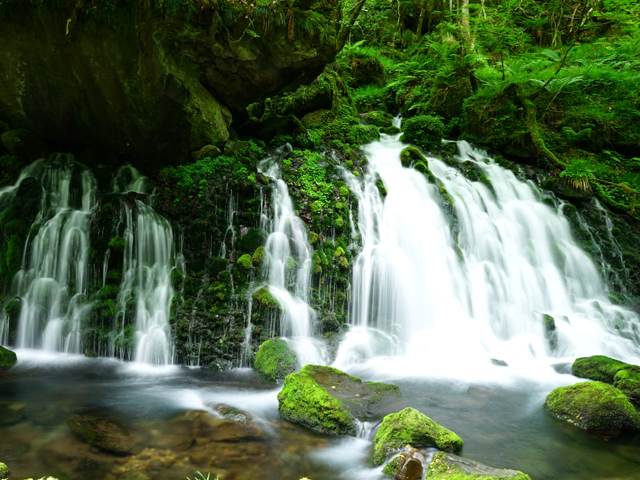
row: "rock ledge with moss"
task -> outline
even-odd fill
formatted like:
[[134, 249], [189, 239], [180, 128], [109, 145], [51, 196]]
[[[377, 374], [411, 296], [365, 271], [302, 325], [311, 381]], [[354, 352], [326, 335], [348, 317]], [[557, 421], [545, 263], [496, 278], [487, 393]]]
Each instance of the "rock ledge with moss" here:
[[414, 447], [432, 447], [451, 452], [460, 450], [463, 445], [462, 439], [455, 433], [439, 425], [427, 416], [415, 409], [408, 407], [398, 413], [387, 415], [384, 419], [374, 438], [374, 465], [382, 465], [387, 457], [397, 451], [410, 445]]
[[0, 347], [0, 373], [8, 369], [17, 363], [17, 358], [16, 353], [1, 346]]
[[363, 381], [332, 367], [313, 365], [306, 365], [300, 372], [288, 375], [285, 379], [283, 388], [278, 397], [280, 415], [285, 419], [308, 427], [321, 432], [337, 435], [356, 435], [356, 418], [366, 418], [370, 407], [387, 397], [401, 395], [399, 388], [394, 385]]
[[584, 382], [569, 386], [556, 388], [548, 395], [544, 404], [544, 408], [555, 416], [586, 430], [602, 430], [606, 429], [625, 430], [640, 430], [640, 416], [628, 399], [621, 391], [610, 385], [600, 382]]
[[531, 480], [529, 476], [519, 471], [507, 469], [497, 469], [473, 460], [449, 453], [439, 452], [434, 455], [431, 463], [428, 468], [426, 479], [451, 480], [459, 480], [481, 478], [485, 480]]

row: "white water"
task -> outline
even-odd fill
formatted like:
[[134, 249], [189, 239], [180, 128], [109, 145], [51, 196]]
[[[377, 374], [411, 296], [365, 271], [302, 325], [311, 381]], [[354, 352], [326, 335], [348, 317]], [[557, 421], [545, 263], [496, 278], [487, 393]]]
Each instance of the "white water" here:
[[265, 249], [268, 268], [268, 290], [278, 302], [283, 312], [280, 321], [280, 336], [288, 338], [291, 347], [296, 353], [301, 364], [326, 364], [323, 344], [312, 338], [314, 325], [317, 317], [315, 311], [308, 305], [308, 296], [310, 287], [312, 248], [308, 242], [306, 226], [296, 214], [286, 184], [280, 177], [279, 165], [276, 158], [267, 158], [258, 165], [258, 170], [273, 181], [272, 204], [273, 213], [269, 235], [267, 239]]
[[29, 258], [23, 258], [23, 266], [14, 279], [17, 294], [22, 301], [17, 334], [17, 345], [21, 348], [40, 348], [46, 350], [73, 353], [81, 352], [81, 321], [88, 316], [91, 306], [87, 298], [88, 275], [87, 271], [90, 215], [96, 205], [96, 182], [90, 171], [66, 155], [59, 155], [52, 161], [40, 160], [24, 169], [17, 184], [27, 177], [33, 177], [39, 180], [44, 190], [41, 211], [33, 224], [40, 224], [37, 236], [28, 239], [27, 246], [31, 245]]
[[[484, 183], [468, 181], [458, 170], [437, 159], [428, 158], [429, 167], [453, 199], [460, 232], [456, 246], [437, 186], [428, 183], [420, 172], [402, 166], [398, 156], [404, 146], [394, 136], [364, 147], [370, 168], [363, 182], [346, 172], [346, 181], [359, 200], [358, 225], [364, 246], [354, 265], [350, 329], [339, 349], [336, 365], [342, 367], [368, 361], [379, 372], [386, 370], [400, 373], [476, 379], [503, 375], [506, 369], [542, 379], [553, 373], [549, 365], [579, 356], [604, 354], [638, 363], [638, 349], [631, 341], [621, 337], [615, 328], [630, 330], [637, 315], [609, 302], [605, 288], [591, 259], [575, 244], [566, 218], [541, 202], [536, 187], [520, 180], [465, 142], [458, 142], [458, 162], [469, 161], [477, 164], [492, 184], [494, 193]], [[558, 347], [553, 352], [546, 341], [542, 312], [556, 317]], [[383, 202], [375, 185], [376, 174], [380, 174], [388, 193]], [[506, 360], [512, 368], [491, 367], [490, 358]], [[380, 356], [395, 356], [394, 362]]]

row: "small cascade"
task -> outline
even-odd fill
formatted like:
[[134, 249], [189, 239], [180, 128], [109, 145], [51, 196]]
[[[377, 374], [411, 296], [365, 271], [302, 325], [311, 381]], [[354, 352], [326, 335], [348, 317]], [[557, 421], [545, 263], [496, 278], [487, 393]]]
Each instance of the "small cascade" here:
[[[593, 262], [575, 243], [565, 217], [541, 202], [541, 194], [532, 183], [518, 180], [512, 172], [499, 166], [482, 151], [460, 141], [453, 166], [435, 158], [428, 158], [428, 165], [437, 180], [431, 184], [419, 171], [401, 166], [399, 155], [404, 146], [395, 135], [364, 147], [370, 168], [363, 182], [345, 171], [345, 179], [358, 198], [358, 222], [363, 248], [354, 265], [352, 301], [349, 314], [352, 327], [339, 349], [336, 364], [344, 366], [382, 355], [397, 356], [412, 365], [436, 364], [446, 358], [448, 375], [465, 375], [497, 358], [527, 369], [551, 363], [559, 359], [601, 353], [620, 358], [638, 359], [638, 351], [631, 340], [637, 319], [636, 314], [608, 302], [606, 289]], [[543, 313], [555, 317], [555, 332], [547, 330], [542, 319]], [[480, 181], [470, 181], [458, 168], [475, 169]], [[383, 202], [376, 186], [379, 177], [384, 183], [387, 195]]]
[[238, 198], [234, 199], [233, 192], [230, 194], [229, 203], [227, 211], [228, 221], [228, 225], [223, 236], [220, 253], [220, 258], [227, 258], [227, 238], [229, 238], [230, 246], [230, 252], [234, 252], [233, 251], [235, 244], [236, 237], [236, 233], [233, 226], [234, 220], [237, 213], [237, 199]]
[[44, 191], [41, 211], [34, 223], [35, 236], [28, 239], [25, 254], [30, 250], [29, 258], [23, 258], [22, 267], [14, 280], [16, 293], [22, 300], [17, 337], [17, 345], [22, 348], [34, 348], [72, 353], [81, 353], [81, 329], [82, 319], [87, 318], [92, 304], [87, 298], [88, 276], [89, 226], [90, 216], [96, 205], [96, 180], [87, 168], [75, 162], [72, 156], [60, 154], [51, 160], [40, 160], [25, 168], [20, 177], [18, 184], [25, 178], [34, 177], [39, 181]]
[[308, 305], [308, 294], [310, 285], [312, 248], [308, 241], [306, 227], [302, 220], [296, 215], [287, 187], [281, 177], [277, 158], [268, 157], [258, 165], [258, 170], [273, 181], [272, 202], [273, 216], [268, 229], [270, 233], [267, 239], [265, 249], [268, 268], [268, 287], [271, 294], [279, 303], [283, 311], [280, 321], [280, 333], [282, 337], [288, 337], [291, 347], [295, 350], [302, 365], [310, 363], [317, 364], [325, 363], [323, 348], [320, 343], [312, 338], [313, 328], [316, 318], [316, 312]]

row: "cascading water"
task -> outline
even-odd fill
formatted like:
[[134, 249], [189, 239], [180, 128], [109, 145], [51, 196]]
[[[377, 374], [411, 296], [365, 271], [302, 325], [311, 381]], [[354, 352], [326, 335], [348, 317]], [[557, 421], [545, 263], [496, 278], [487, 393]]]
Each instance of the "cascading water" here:
[[282, 337], [288, 337], [291, 346], [295, 351], [301, 364], [325, 364], [323, 347], [319, 341], [312, 339], [313, 329], [317, 313], [308, 305], [308, 293], [310, 285], [312, 249], [308, 241], [306, 227], [302, 221], [296, 214], [286, 184], [281, 178], [277, 159], [268, 157], [258, 165], [258, 170], [273, 181], [272, 205], [273, 209], [273, 217], [265, 248], [268, 271], [268, 289], [272, 296], [277, 300], [283, 311], [280, 321], [280, 333]]
[[[540, 194], [531, 183], [523, 182], [466, 142], [457, 142], [458, 154], [455, 159], [461, 166], [475, 168], [487, 181], [471, 182], [459, 170], [436, 158], [428, 158], [429, 167], [439, 184], [429, 183], [419, 171], [401, 166], [399, 155], [404, 146], [395, 135], [364, 147], [370, 168], [363, 183], [346, 172], [346, 181], [359, 200], [358, 225], [364, 246], [354, 266], [350, 322], [353, 326], [340, 347], [336, 364], [344, 366], [382, 355], [398, 355], [407, 371], [426, 371], [425, 362], [447, 365], [440, 374], [446, 376], [477, 375], [492, 358], [506, 360], [512, 367], [530, 369], [566, 358], [599, 353], [638, 361], [637, 347], [624, 336], [632, 336], [636, 315], [609, 302], [606, 290], [592, 261], [574, 242], [567, 220], [558, 212], [540, 201]], [[550, 341], [541, 314], [555, 316], [554, 342]], [[453, 203], [452, 215], [459, 231], [456, 239], [445, 207], [448, 201]], [[388, 194], [383, 202], [376, 185], [381, 177]]]
[[22, 348], [41, 348], [45, 350], [75, 353], [81, 352], [81, 322], [88, 314], [92, 305], [87, 298], [88, 274], [89, 220], [96, 203], [96, 182], [90, 171], [66, 155], [59, 155], [51, 161], [40, 160], [27, 167], [21, 174], [18, 184], [26, 177], [35, 177], [44, 189], [41, 211], [33, 224], [38, 225], [37, 234], [27, 242], [31, 252], [29, 258], [23, 258], [22, 267], [13, 283], [17, 285], [16, 292], [22, 302], [17, 335], [17, 345]]

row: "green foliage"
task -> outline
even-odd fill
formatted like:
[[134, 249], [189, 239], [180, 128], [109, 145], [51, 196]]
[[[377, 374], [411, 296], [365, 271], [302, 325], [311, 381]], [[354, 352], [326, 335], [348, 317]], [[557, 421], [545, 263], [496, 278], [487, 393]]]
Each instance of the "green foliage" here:
[[251, 255], [247, 254], [243, 254], [237, 261], [237, 265], [242, 269], [246, 270], [250, 270], [252, 266], [252, 259]]
[[441, 117], [426, 115], [421, 115], [407, 119], [403, 123], [403, 135], [401, 138], [402, 141], [414, 144], [422, 148], [433, 151], [440, 148], [444, 131], [444, 126]]

